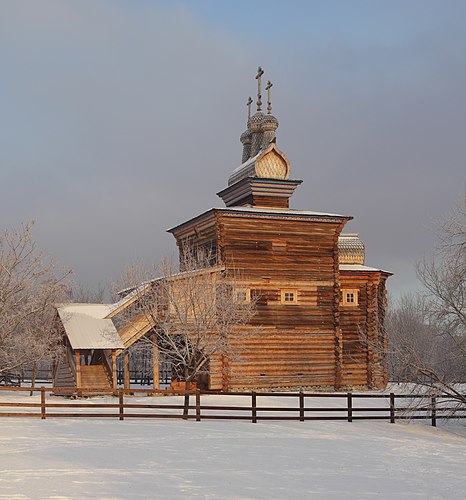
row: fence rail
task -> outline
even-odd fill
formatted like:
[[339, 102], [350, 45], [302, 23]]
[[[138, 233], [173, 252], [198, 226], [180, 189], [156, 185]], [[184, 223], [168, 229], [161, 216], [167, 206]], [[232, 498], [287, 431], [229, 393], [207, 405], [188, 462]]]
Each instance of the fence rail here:
[[[185, 391], [142, 389], [117, 389], [113, 391], [101, 391], [100, 395], [113, 395], [118, 402], [103, 403], [96, 400], [83, 402], [83, 400], [55, 402], [58, 400], [49, 396], [76, 392], [75, 388], [54, 388], [0, 387], [0, 417], [63, 418], [117, 418], [121, 420], [129, 418], [164, 418], [206, 420], [216, 419], [237, 420], [248, 420], [254, 423], [267, 420], [287, 420], [302, 421], [331, 420], [352, 422], [356, 420], [384, 420], [394, 423], [398, 420], [413, 419], [430, 419], [431, 425], [436, 426], [437, 420], [449, 418], [466, 418], [466, 412], [453, 405], [448, 396], [427, 397], [420, 395], [397, 394], [331, 393], [281, 392], [247, 392], [193, 391], [189, 392], [190, 404], [194, 398], [195, 404], [188, 405], [188, 414], [183, 414], [184, 404], [147, 403], [131, 402], [131, 398], [125, 397], [145, 394], [149, 396], [185, 396]], [[2, 401], [2, 392], [32, 392], [39, 393], [39, 402], [27, 401]], [[218, 404], [218, 398], [213, 402], [209, 396], [224, 396], [243, 397], [241, 405]], [[337, 406], [326, 405], [322, 406], [311, 405], [318, 399], [335, 399], [343, 403]], [[286, 406], [277, 406], [277, 399], [285, 398], [293, 403]], [[372, 407], [367, 400], [380, 399], [382, 403]], [[87, 390], [81, 390], [80, 395], [85, 397]], [[363, 406], [357, 405], [362, 401]]]

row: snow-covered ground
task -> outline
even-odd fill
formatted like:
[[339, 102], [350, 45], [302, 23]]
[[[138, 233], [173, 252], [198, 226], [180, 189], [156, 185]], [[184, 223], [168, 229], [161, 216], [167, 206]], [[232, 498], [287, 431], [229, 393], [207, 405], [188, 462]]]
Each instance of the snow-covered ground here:
[[[113, 419], [59, 419], [1, 418], [0, 423], [0, 498], [13, 499], [34, 498], [111, 499], [151, 498], [213, 498], [353, 499], [379, 497], [385, 498], [466, 499], [466, 438], [443, 427], [435, 428], [419, 423], [398, 423], [359, 421], [353, 423], [312, 421], [296, 422], [201, 421], [128, 419], [123, 421]], [[208, 396], [209, 404], [237, 404], [239, 399], [214, 396]], [[133, 401], [147, 402], [151, 400], [172, 404], [175, 398], [156, 398], [136, 397]], [[276, 397], [267, 402], [272, 406], [290, 404]], [[24, 401], [28, 396], [23, 394], [7, 397]], [[464, 424], [449, 426], [454, 430], [464, 430]], [[106, 401], [110, 398], [92, 398], [96, 402]]]

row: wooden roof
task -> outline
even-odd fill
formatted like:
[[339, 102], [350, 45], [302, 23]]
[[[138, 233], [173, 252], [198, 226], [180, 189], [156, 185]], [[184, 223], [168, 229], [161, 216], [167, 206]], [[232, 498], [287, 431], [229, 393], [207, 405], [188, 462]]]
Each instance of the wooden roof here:
[[119, 349], [124, 346], [111, 319], [104, 318], [108, 314], [109, 306], [101, 304], [64, 304], [58, 306], [57, 310], [67, 336], [73, 349]]

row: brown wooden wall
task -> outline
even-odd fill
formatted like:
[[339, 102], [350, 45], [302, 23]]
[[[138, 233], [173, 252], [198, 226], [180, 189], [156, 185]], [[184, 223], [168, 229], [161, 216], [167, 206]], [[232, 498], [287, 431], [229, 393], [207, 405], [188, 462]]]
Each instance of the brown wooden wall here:
[[[293, 386], [333, 386], [337, 383], [339, 366], [337, 356], [338, 302], [337, 239], [342, 227], [342, 220], [324, 222], [258, 217], [244, 217], [240, 215], [220, 213], [218, 217], [218, 234], [219, 252], [227, 269], [234, 269], [239, 277], [239, 286], [251, 289], [253, 295], [258, 295], [257, 312], [249, 328], [250, 334], [238, 333], [238, 339], [231, 339], [238, 351], [237, 359], [228, 360], [228, 387], [234, 388]], [[296, 289], [298, 293], [298, 304], [281, 304], [281, 289]], [[225, 372], [222, 379], [212, 374], [211, 383], [213, 388], [225, 383]]]
[[245, 205], [249, 205], [259, 207], [289, 209], [289, 197], [284, 197], [249, 194], [238, 201], [236, 205], [241, 206]]
[[385, 288], [386, 276], [381, 272], [354, 273], [346, 271], [340, 274], [341, 289], [358, 289], [358, 306], [347, 306], [341, 305], [340, 312], [340, 324], [342, 331], [343, 354], [342, 367], [342, 385], [350, 387], [359, 386], [366, 386], [372, 388], [384, 388], [387, 382], [387, 370], [382, 351], [386, 348], [386, 342], [384, 330]]

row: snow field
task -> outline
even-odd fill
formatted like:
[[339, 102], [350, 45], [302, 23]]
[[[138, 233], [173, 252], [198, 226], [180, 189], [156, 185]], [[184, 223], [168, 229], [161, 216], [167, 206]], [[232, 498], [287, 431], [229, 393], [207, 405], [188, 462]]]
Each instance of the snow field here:
[[[60, 419], [2, 418], [0, 429], [0, 498], [13, 499], [53, 498], [58, 499], [164, 499], [169, 498], [258, 499], [354, 499], [379, 497], [383, 498], [462, 499], [466, 498], [466, 439], [460, 435], [427, 425], [364, 421], [349, 422], [321, 421], [294, 422], [202, 421], [131, 419], [121, 421], [111, 418], [82, 419], [74, 418]], [[210, 404], [237, 405], [243, 396], [207, 396]], [[133, 397], [130, 402], [156, 400], [172, 404], [176, 398]], [[291, 398], [270, 398], [270, 405], [293, 406]], [[328, 406], [332, 400], [323, 397], [318, 403]], [[37, 400], [22, 393], [19, 400]], [[112, 399], [107, 397], [87, 400], [97, 402]], [[458, 424], [457, 430], [464, 430], [463, 424]], [[382, 400], [372, 400], [377, 407]]]

